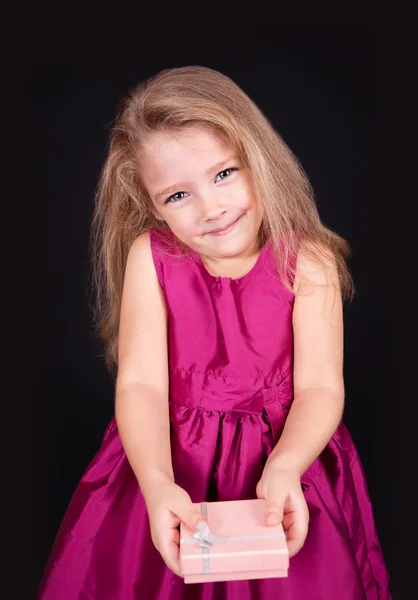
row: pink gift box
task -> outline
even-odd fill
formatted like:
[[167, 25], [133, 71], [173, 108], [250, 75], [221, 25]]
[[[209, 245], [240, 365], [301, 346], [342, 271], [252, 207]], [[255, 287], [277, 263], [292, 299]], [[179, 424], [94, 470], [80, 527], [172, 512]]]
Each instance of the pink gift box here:
[[288, 573], [289, 557], [286, 540], [282, 525], [272, 527], [265, 524], [266, 512], [265, 499], [205, 503], [195, 504], [209, 524], [209, 531], [203, 526], [195, 533], [182, 523], [180, 527], [180, 567], [185, 583], [190, 583], [286, 577]]

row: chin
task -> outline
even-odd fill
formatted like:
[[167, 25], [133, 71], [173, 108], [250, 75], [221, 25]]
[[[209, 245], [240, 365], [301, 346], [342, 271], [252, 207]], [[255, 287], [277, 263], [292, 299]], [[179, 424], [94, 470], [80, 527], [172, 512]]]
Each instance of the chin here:
[[225, 258], [232, 258], [237, 257], [241, 255], [245, 255], [248, 251], [254, 247], [254, 240], [251, 238], [231, 239], [229, 240], [225, 239], [220, 243], [213, 245], [213, 249], [220, 257]]

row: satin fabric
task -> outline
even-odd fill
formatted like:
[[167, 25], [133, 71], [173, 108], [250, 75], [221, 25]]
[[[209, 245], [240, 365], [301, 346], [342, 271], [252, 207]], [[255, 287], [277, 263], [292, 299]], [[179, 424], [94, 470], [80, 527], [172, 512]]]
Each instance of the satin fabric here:
[[[169, 316], [170, 408], [172, 456], [176, 482], [187, 490], [194, 502], [256, 498], [255, 489], [267, 457], [279, 438], [293, 399], [292, 371], [293, 345], [291, 320], [294, 296], [281, 284], [270, 245], [263, 249], [255, 265], [247, 275], [237, 280], [210, 275], [197, 255], [183, 256], [169, 231], [151, 230], [151, 245], [157, 274], [165, 296]], [[342, 423], [322, 454], [303, 475], [302, 484], [310, 515], [309, 531], [304, 547], [290, 562], [288, 578], [187, 585], [167, 568], [152, 542], [145, 503], [122, 446], [116, 424], [113, 418], [105, 433], [102, 445], [83, 476], [72, 498], [56, 538], [37, 596], [37, 600], [262, 600], [389, 600], [388, 575], [375, 527], [364, 471], [350, 435]]]

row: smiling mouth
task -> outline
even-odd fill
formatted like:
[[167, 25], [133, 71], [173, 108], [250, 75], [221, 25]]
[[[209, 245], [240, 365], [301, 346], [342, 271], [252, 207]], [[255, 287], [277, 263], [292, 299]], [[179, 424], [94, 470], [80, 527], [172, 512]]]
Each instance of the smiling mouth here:
[[220, 235], [228, 233], [235, 225], [239, 220], [242, 217], [238, 217], [236, 220], [226, 226], [225, 227], [210, 231], [208, 233], [212, 235]]

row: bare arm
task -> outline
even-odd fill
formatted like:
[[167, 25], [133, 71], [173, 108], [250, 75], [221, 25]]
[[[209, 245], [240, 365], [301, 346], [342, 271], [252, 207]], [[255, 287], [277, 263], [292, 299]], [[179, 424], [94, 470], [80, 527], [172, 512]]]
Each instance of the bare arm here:
[[293, 468], [301, 475], [319, 455], [334, 433], [342, 417], [344, 405], [343, 358], [343, 317], [341, 296], [339, 291], [337, 275], [333, 260], [329, 258], [333, 268], [331, 275], [327, 275], [301, 252], [298, 260], [294, 285], [297, 293], [295, 300], [293, 314], [294, 348], [294, 399], [282, 435], [268, 461], [276, 467]]
[[151, 252], [149, 233], [144, 233], [135, 240], [130, 250], [126, 267], [120, 317], [118, 369], [116, 388], [116, 405], [115, 412], [119, 433], [128, 459], [146, 500], [152, 485], [164, 481], [174, 481], [171, 458], [169, 424], [168, 391], [167, 326], [166, 308], [162, 291], [157, 278]]

